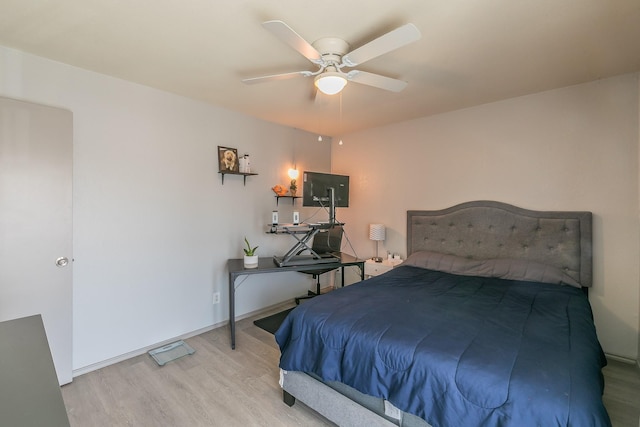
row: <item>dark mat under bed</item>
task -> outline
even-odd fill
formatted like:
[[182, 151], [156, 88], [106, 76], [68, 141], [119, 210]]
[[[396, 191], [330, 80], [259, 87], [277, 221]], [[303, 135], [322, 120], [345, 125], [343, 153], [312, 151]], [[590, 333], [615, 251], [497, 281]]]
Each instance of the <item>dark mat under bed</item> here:
[[254, 324], [260, 328], [265, 330], [270, 333], [275, 334], [275, 333], [291, 310], [296, 307], [292, 307], [283, 311], [261, 319], [255, 320]]

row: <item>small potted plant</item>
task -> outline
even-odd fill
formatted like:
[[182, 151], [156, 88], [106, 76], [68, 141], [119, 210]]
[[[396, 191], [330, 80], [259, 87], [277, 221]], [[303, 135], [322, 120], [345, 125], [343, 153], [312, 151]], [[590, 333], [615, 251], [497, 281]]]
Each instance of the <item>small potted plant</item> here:
[[289, 188], [291, 196], [295, 197], [296, 196], [297, 188], [297, 184], [296, 179], [291, 179]]
[[252, 247], [245, 236], [244, 240], [246, 244], [246, 248], [243, 249], [245, 254], [244, 257], [244, 268], [257, 268], [258, 264], [258, 257], [255, 253], [258, 247], [259, 246]]

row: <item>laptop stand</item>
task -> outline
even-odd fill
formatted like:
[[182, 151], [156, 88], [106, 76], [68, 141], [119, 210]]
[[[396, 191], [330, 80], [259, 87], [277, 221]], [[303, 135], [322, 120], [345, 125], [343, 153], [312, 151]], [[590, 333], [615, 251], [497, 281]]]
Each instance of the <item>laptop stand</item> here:
[[[312, 249], [308, 244], [319, 231], [344, 224], [318, 223], [313, 224], [289, 225], [278, 226], [275, 233], [285, 233], [294, 237], [297, 241], [291, 249], [283, 256], [274, 256], [274, 261], [279, 267], [321, 264], [326, 263], [334, 263], [340, 260], [333, 254], [319, 254]], [[300, 255], [301, 253], [309, 250], [310, 255]]]

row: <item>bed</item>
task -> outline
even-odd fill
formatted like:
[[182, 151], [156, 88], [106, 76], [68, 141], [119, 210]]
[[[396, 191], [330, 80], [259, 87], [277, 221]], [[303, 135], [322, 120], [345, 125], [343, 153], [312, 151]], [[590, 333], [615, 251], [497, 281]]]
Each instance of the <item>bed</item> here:
[[389, 272], [313, 299], [292, 311], [275, 335], [281, 350], [280, 367], [284, 401], [291, 406], [298, 399], [338, 425], [463, 426], [610, 426], [609, 418], [602, 402], [604, 384], [601, 369], [607, 364], [596, 334], [586, 289], [592, 285], [591, 213], [533, 211], [498, 202], [478, 201], [465, 203], [444, 210], [407, 212], [407, 261]]

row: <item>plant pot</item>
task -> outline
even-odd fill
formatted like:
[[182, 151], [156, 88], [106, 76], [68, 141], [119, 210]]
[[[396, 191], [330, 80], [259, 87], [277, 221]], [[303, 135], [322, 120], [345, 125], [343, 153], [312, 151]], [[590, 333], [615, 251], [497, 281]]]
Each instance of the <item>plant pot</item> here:
[[251, 256], [244, 255], [244, 267], [247, 268], [257, 268], [258, 266], [258, 257], [257, 255]]

